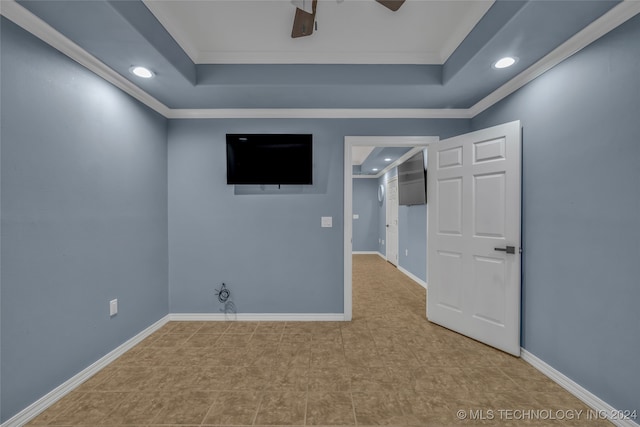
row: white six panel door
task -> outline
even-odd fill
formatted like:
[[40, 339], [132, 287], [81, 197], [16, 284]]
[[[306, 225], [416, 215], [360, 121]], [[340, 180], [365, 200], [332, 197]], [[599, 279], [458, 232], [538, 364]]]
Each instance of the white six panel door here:
[[428, 227], [428, 280], [427, 317], [431, 321], [514, 355], [520, 356], [520, 279], [521, 259], [520, 254], [521, 148], [520, 125], [517, 121], [440, 141], [428, 146], [428, 190], [429, 204]]

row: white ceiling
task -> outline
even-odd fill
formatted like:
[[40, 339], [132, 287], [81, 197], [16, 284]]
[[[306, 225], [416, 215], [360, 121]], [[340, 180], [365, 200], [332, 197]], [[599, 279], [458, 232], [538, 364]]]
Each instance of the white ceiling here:
[[398, 11], [393, 12], [373, 0], [346, 0], [339, 3], [335, 0], [318, 0], [316, 19], [318, 30], [311, 36], [295, 39], [290, 36], [296, 7], [288, 0], [143, 0], [149, 9], [196, 64], [241, 64], [256, 63], [271, 64], [278, 63], [287, 64], [306, 63], [331, 64], [443, 64], [490, 7], [494, 0], [407, 0]]

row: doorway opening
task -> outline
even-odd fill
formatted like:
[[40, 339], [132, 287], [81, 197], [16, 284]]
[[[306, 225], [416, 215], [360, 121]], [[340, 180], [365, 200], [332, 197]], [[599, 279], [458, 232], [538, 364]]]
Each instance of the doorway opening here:
[[439, 141], [439, 137], [429, 136], [345, 136], [344, 169], [344, 216], [343, 220], [344, 228], [344, 320], [349, 321], [352, 319], [353, 304], [352, 303], [352, 274], [353, 268], [352, 261], [353, 243], [352, 239], [353, 235], [353, 169], [352, 162], [353, 148], [366, 146], [381, 147], [419, 147], [423, 148], [432, 143]]

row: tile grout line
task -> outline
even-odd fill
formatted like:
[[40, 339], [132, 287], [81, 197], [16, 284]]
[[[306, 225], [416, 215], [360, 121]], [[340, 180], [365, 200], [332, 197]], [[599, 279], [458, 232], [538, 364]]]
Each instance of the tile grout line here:
[[307, 417], [309, 398], [309, 376], [311, 368], [311, 350], [314, 345], [314, 335], [315, 334], [311, 333], [311, 338], [308, 350], [307, 349], [308, 358], [306, 371], [305, 376], [306, 376], [305, 397], [305, 405], [303, 425], [306, 426], [307, 424]]
[[353, 391], [350, 384], [350, 389], [349, 394], [351, 398], [352, 408], [352, 412], [354, 424], [354, 426], [358, 426], [358, 422], [356, 414], [355, 401], [353, 397]]
[[[506, 393], [507, 402], [516, 404], [529, 396], [535, 400], [544, 396], [537, 385], [531, 385], [517, 376], [530, 373], [523, 370], [521, 364], [513, 364], [510, 359], [506, 361], [465, 338], [461, 338], [448, 331], [424, 322], [423, 301], [419, 304], [410, 302], [414, 298], [402, 283], [394, 300], [380, 299], [380, 291], [387, 291], [394, 283], [391, 277], [384, 277], [380, 283], [363, 282], [367, 285], [366, 293], [360, 288], [356, 289], [355, 297], [364, 299], [354, 308], [357, 315], [354, 322], [337, 324], [336, 332], [327, 325], [298, 324], [289, 321], [293, 339], [286, 339], [294, 346], [301, 347], [302, 343], [297, 341], [304, 335], [310, 337], [303, 349], [308, 359], [301, 365], [303, 353], [297, 352], [291, 360], [295, 366], [285, 363], [290, 357], [278, 358], [278, 350], [285, 341], [286, 321], [281, 328], [276, 339], [243, 346], [239, 341], [225, 347], [217, 347], [214, 340], [203, 339], [198, 341], [210, 346], [206, 349], [217, 348], [237, 354], [245, 354], [250, 348], [256, 354], [262, 354], [259, 348], [272, 354], [258, 363], [253, 356], [244, 358], [238, 367], [234, 354], [224, 355], [224, 362], [218, 363], [216, 355], [208, 355], [209, 350], [184, 353], [181, 349], [192, 348], [187, 344], [206, 324], [195, 327], [195, 332], [188, 334], [189, 325], [184, 325], [181, 333], [188, 338], [183, 342], [166, 337], [161, 343], [164, 347], [146, 346], [136, 352], [143, 359], [129, 358], [120, 364], [115, 364], [114, 369], [86, 390], [78, 390], [76, 397], [51, 414], [49, 425], [59, 419], [61, 423], [84, 406], [86, 411], [92, 409], [83, 403], [84, 395], [89, 395], [85, 403], [95, 401], [91, 397], [103, 393], [107, 394], [120, 393], [122, 379], [132, 374], [132, 379], [148, 377], [151, 381], [142, 381], [137, 388], [150, 397], [168, 394], [158, 406], [148, 399], [146, 410], [142, 409], [148, 417], [140, 424], [145, 425], [165, 421], [165, 414], [173, 414], [173, 405], [167, 407], [167, 402], [171, 401], [171, 394], [179, 394], [184, 387], [176, 382], [176, 388], [162, 389], [162, 393], [154, 391], [156, 374], [161, 374], [164, 365], [174, 367], [186, 366], [194, 371], [197, 379], [200, 371], [214, 367], [209, 374], [215, 374], [217, 367], [224, 369], [234, 366], [240, 371], [249, 367], [256, 368], [241, 377], [243, 381], [239, 389], [256, 399], [240, 399], [244, 402], [239, 406], [235, 404], [235, 399], [230, 399], [230, 407], [248, 410], [237, 415], [225, 412], [225, 416], [234, 417], [235, 421], [256, 425], [257, 421], [273, 415], [269, 409], [280, 410], [269, 403], [278, 402], [264, 397], [271, 393], [279, 395], [287, 405], [293, 403], [287, 396], [291, 397], [291, 381], [282, 384], [286, 387], [269, 391], [270, 371], [281, 364], [287, 373], [296, 368], [292, 375], [300, 380], [301, 367], [306, 366], [306, 380], [303, 425], [307, 426], [321, 421], [325, 415], [323, 411], [310, 414], [310, 409], [315, 409], [316, 402], [311, 394], [324, 401], [324, 395], [342, 395], [341, 399], [347, 400], [347, 391], [352, 405], [352, 420], [343, 425], [370, 426], [369, 419], [389, 426], [393, 419], [388, 417], [386, 421], [376, 417], [387, 394], [394, 396], [391, 400], [399, 407], [381, 415], [409, 417], [422, 420], [424, 409], [412, 406], [427, 392], [423, 386], [425, 381], [433, 385], [434, 390], [449, 390], [446, 385], [435, 384], [434, 379], [448, 375], [454, 377], [460, 369], [468, 365], [464, 373], [474, 373], [469, 390], [486, 390], [484, 369], [490, 367], [491, 390], [501, 378], [507, 391], [498, 390], [491, 393]], [[222, 402], [223, 396], [236, 387], [228, 385], [228, 381], [218, 381], [213, 375], [208, 375], [197, 381], [198, 386], [193, 389], [210, 393], [205, 399], [197, 399], [206, 411], [199, 425], [204, 426], [208, 417], [216, 418], [216, 405]], [[105, 398], [102, 410], [121, 416], [128, 416], [130, 408], [120, 407], [115, 398]], [[315, 389], [310, 389], [311, 371], [314, 366], [327, 368], [326, 383], [322, 382]], [[320, 357], [317, 364], [312, 363], [315, 346], [322, 347], [324, 343], [335, 342], [333, 333], [341, 341], [318, 355], [326, 354], [327, 358]], [[226, 334], [233, 335], [231, 327], [228, 321], [226, 326], [220, 325], [220, 329], [225, 328], [221, 333], [215, 333], [218, 339]], [[303, 389], [298, 384], [295, 408], [302, 409], [303, 405], [301, 393]], [[166, 353], [170, 356], [167, 360], [146, 357], [157, 351]], [[156, 373], [146, 373], [128, 368], [140, 366], [157, 369]], [[389, 384], [380, 383], [373, 373], [385, 374]], [[260, 323], [249, 335], [249, 344], [260, 332]], [[128, 406], [137, 405], [127, 393], [122, 401]], [[447, 352], [468, 351], [467, 357], [455, 356]], [[345, 370], [345, 381], [341, 381], [336, 369]], [[413, 361], [419, 369], [429, 370], [426, 376], [415, 370]], [[362, 370], [365, 375], [359, 373], [360, 368], [374, 369], [369, 379], [366, 369]], [[171, 330], [164, 330], [158, 337], [172, 334]], [[360, 405], [356, 411], [355, 394], [358, 394]], [[161, 375], [157, 378], [172, 378], [179, 378], [173, 374], [169, 376]], [[266, 381], [261, 384], [255, 380], [262, 379], [264, 373]], [[389, 315], [380, 312], [386, 309], [392, 309]], [[436, 358], [432, 358], [432, 352], [442, 354]], [[478, 398], [475, 403], [480, 404], [485, 400]], [[87, 417], [95, 417], [92, 413], [86, 412]], [[372, 405], [368, 400], [376, 395]], [[256, 372], [256, 378], [250, 376], [251, 372]], [[562, 390], [557, 396], [566, 396]], [[205, 406], [211, 397], [211, 406]], [[406, 306], [407, 312], [398, 311]], [[119, 409], [112, 410], [108, 403]], [[358, 382], [361, 377], [365, 379], [363, 383]], [[429, 416], [435, 409], [429, 408]], [[540, 399], [535, 405], [544, 403]], [[420, 385], [414, 385], [417, 378]], [[567, 407], [573, 403], [567, 400]], [[443, 410], [437, 410], [448, 417]], [[240, 330], [244, 325], [236, 325]], [[354, 391], [354, 378], [357, 387]], [[358, 412], [363, 419], [358, 419]], [[118, 377], [110, 381], [114, 375]], [[404, 383], [405, 379], [412, 383]]]
[[259, 401], [252, 419], [251, 426], [255, 425], [255, 423], [257, 419], [258, 414], [261, 408], [263, 399], [264, 399], [264, 390], [262, 390], [259, 394]]
[[215, 405], [217, 401], [220, 394], [220, 393], [218, 390], [216, 393], [216, 396], [213, 401], [211, 405], [204, 415], [202, 420], [200, 424], [198, 425], [203, 426], [208, 416]]

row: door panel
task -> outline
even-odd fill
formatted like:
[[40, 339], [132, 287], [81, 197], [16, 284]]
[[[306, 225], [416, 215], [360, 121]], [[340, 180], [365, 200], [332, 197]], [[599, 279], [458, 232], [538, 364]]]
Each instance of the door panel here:
[[474, 284], [473, 288], [475, 293], [473, 300], [474, 304], [472, 311], [473, 316], [478, 319], [492, 323], [499, 326], [504, 326], [506, 319], [505, 304], [505, 286], [504, 277], [506, 276], [505, 259], [474, 256]]
[[473, 144], [474, 154], [473, 159], [475, 164], [491, 161], [501, 160], [505, 160], [506, 142], [505, 138], [499, 138], [494, 140], [478, 142]]
[[456, 167], [462, 165], [462, 151], [461, 147], [454, 147], [447, 150], [443, 150], [438, 152], [438, 168], [443, 169], [451, 167]]
[[438, 251], [438, 258], [436, 261], [441, 269], [442, 273], [442, 291], [440, 294], [439, 304], [444, 308], [458, 312], [462, 312], [462, 254], [453, 252]]
[[506, 177], [504, 173], [499, 173], [495, 174], [483, 175], [473, 177], [474, 188], [473, 197], [474, 236], [479, 237], [499, 238], [504, 239], [506, 230], [505, 217], [506, 212], [505, 187], [505, 183]]
[[442, 234], [461, 236], [462, 232], [462, 180], [458, 178], [453, 179], [437, 181], [436, 199], [439, 211], [438, 232]]
[[[515, 355], [520, 355], [520, 214], [521, 146], [519, 121], [432, 143], [428, 148], [429, 170], [428, 181], [429, 193], [436, 196], [430, 200], [428, 222], [429, 262], [427, 310], [429, 320]], [[508, 246], [515, 248], [509, 253], [501, 250]]]

